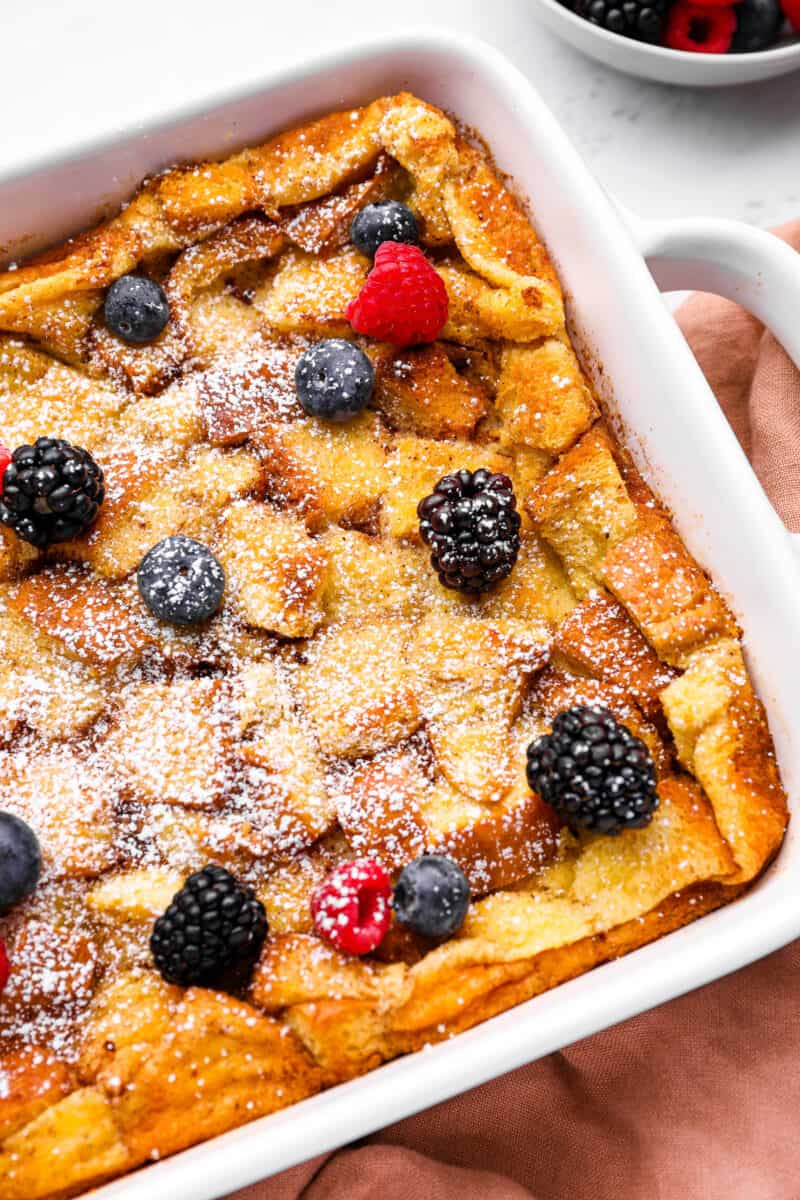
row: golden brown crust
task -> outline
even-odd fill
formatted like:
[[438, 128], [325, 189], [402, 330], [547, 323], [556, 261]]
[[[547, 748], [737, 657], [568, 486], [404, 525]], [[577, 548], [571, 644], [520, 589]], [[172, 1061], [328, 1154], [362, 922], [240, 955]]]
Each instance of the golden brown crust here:
[[557, 629], [553, 644], [554, 651], [561, 656], [569, 669], [614, 683], [624, 679], [624, 687], [649, 719], [658, 724], [664, 724], [660, 695], [676, 674], [674, 670], [662, 663], [654, 649], [647, 643], [622, 606], [614, 601], [602, 588], [591, 593], [569, 613]]
[[[91, 532], [45, 556], [0, 530], [0, 805], [30, 821], [43, 845], [46, 873], [34, 897], [2, 923], [16, 969], [0, 1003], [0, 1189], [4, 1200], [59, 1200], [461, 1030], [733, 900], [777, 852], [788, 816], [764, 713], [746, 673], [734, 618], [607, 427], [567, 336], [558, 277], [524, 210], [487, 161], [438, 109], [404, 93], [322, 119], [217, 163], [179, 166], [145, 182], [120, 215], [0, 278], [0, 424], [14, 445], [51, 432], [87, 446], [105, 467], [109, 495]], [[311, 337], [354, 336], [344, 314], [370, 265], [348, 242], [351, 217], [364, 203], [388, 197], [409, 203], [449, 296], [449, 318], [438, 343], [406, 351], [364, 342], [377, 370], [373, 409], [342, 427], [305, 416], [294, 393], [294, 366]], [[659, 807], [650, 826], [612, 838], [570, 835], [524, 780], [525, 748], [566, 704], [602, 702], [647, 743], [657, 767]], [[312, 934], [309, 894], [334, 865], [357, 854], [380, 856], [393, 872], [423, 850], [451, 854], [468, 874], [474, 899], [460, 934], [438, 946], [395, 926], [372, 959], [347, 958]], [[147, 945], [152, 922], [193, 868], [218, 860], [253, 881], [272, 925], [245, 1001], [213, 990], [170, 987], [153, 971]], [[419, 540], [416, 504], [445, 472], [482, 466], [511, 475], [523, 514], [522, 547], [512, 576], [477, 602], [443, 589]], [[224, 611], [201, 630], [167, 629], [149, 615], [136, 591], [134, 569], [157, 540], [180, 532], [209, 542], [229, 580]], [[101, 322], [104, 288], [135, 268], [159, 278], [169, 298], [171, 321], [151, 346], [122, 344]]]

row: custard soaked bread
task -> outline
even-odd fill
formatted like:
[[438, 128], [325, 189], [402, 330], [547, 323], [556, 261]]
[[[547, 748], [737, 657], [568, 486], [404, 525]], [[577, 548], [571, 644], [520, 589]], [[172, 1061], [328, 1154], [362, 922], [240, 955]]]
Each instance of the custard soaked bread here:
[[323, 119], [218, 163], [180, 166], [148, 180], [116, 218], [0, 278], [0, 610], [0, 980], [0, 1198], [65, 1198], [447, 1036], [688, 922], [739, 895], [778, 851], [788, 816], [768, 730], [743, 662], [736, 621], [611, 433], [569, 342], [558, 280], [529, 219], [483, 155], [441, 111], [405, 93]]

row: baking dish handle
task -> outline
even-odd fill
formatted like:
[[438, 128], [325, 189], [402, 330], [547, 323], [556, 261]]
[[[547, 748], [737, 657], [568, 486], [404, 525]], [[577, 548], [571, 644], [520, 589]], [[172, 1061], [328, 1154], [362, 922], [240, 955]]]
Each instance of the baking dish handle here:
[[800, 255], [774, 235], [737, 221], [709, 218], [651, 220], [625, 213], [626, 219], [660, 291], [697, 290], [718, 294], [740, 304], [756, 316], [775, 336], [800, 369]]
[[[761, 321], [782, 345], [795, 364], [800, 370], [800, 255], [774, 235], [734, 220], [699, 218], [655, 220], [641, 218], [626, 211], [623, 215], [660, 291], [697, 290], [721, 295], [743, 306]], [[792, 545], [800, 562], [800, 534], [790, 534]]]

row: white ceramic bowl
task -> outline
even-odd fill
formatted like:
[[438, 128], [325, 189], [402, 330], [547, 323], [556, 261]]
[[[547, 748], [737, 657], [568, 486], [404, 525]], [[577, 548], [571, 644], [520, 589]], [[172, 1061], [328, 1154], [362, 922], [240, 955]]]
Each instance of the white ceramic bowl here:
[[[119, 204], [144, 176], [172, 162], [225, 153], [317, 114], [406, 87], [453, 112], [486, 136], [499, 166], [531, 200], [538, 227], [549, 247], [570, 300], [570, 322], [596, 385], [618, 413], [640, 466], [668, 504], [690, 549], [711, 570], [743, 624], [749, 663], [767, 709], [791, 804], [800, 804], [800, 728], [795, 706], [800, 662], [800, 561], [797, 547], [771, 507], [661, 297], [645, 260], [646, 256], [664, 287], [697, 286], [739, 299], [768, 324], [800, 364], [800, 259], [780, 241], [744, 225], [710, 220], [649, 223], [620, 214], [589, 173], [527, 80], [494, 49], [449, 32], [400, 35], [348, 50], [165, 117], [149, 129], [136, 128], [98, 144], [67, 147], [56, 161], [0, 170], [0, 244], [11, 258], [93, 222], [102, 206]], [[96, 1200], [209, 1200], [354, 1139], [736, 969], [800, 936], [800, 836], [793, 822], [780, 856], [757, 886], [735, 903], [627, 956], [520, 1005], [444, 1043], [410, 1056], [100, 1188]]]
[[800, 38], [767, 50], [742, 54], [707, 54], [678, 51], [635, 41], [610, 32], [579, 17], [555, 0], [530, 0], [533, 14], [554, 33], [587, 55], [617, 70], [636, 76], [664, 83], [687, 86], [716, 87], [756, 82], [779, 76], [800, 68]]

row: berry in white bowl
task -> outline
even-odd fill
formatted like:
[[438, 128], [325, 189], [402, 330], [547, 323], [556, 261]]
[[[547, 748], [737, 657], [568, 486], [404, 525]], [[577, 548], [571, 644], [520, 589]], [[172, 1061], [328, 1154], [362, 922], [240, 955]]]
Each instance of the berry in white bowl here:
[[532, 0], [534, 14], [558, 35], [584, 53], [620, 71], [661, 82], [692, 86], [726, 86], [758, 81], [800, 69], [800, 0], [661, 0]]

